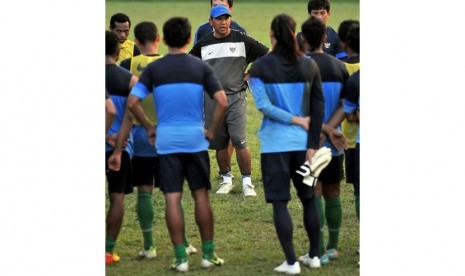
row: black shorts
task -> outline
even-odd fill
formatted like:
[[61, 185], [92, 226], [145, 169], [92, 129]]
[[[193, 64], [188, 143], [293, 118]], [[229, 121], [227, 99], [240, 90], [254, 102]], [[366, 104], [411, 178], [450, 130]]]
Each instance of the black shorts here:
[[288, 201], [291, 199], [290, 188], [290, 182], [291, 178], [299, 198], [312, 198], [314, 194], [314, 188], [303, 183], [303, 177], [295, 171], [306, 161], [306, 151], [294, 151], [292, 152], [268, 153], [261, 153], [261, 168], [266, 202], [279, 201]]
[[333, 156], [329, 164], [320, 174], [318, 178], [318, 180], [322, 182], [324, 184], [331, 184], [340, 183], [340, 182], [343, 178], [343, 165], [344, 155], [341, 155], [337, 156]]
[[133, 178], [133, 182], [134, 186], [150, 185], [154, 185], [156, 187], [160, 187], [160, 183], [159, 162], [158, 157], [143, 157], [135, 156], [132, 158]]
[[191, 192], [201, 188], [211, 189], [210, 176], [210, 161], [208, 151], [201, 151], [203, 152], [189, 153], [178, 153], [163, 155], [159, 155], [160, 181], [160, 188], [164, 193], [181, 192], [183, 191], [183, 184], [185, 178], [189, 185]]
[[345, 156], [345, 167], [346, 183], [354, 183], [355, 179], [355, 153], [355, 148], [351, 148], [347, 150], [346, 150], [344, 154]]
[[113, 151], [107, 151], [105, 161], [106, 174], [108, 185], [108, 193], [122, 193], [129, 194], [133, 192], [133, 186], [131, 176], [131, 160], [129, 154], [125, 151], [122, 152], [121, 159], [121, 166], [119, 171], [112, 171], [108, 169], [108, 159], [111, 155]]

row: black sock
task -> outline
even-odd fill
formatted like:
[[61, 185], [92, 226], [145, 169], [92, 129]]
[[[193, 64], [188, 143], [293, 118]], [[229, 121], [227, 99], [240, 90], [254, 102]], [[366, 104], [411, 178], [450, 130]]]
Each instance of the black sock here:
[[320, 225], [317, 208], [315, 200], [315, 196], [310, 199], [301, 199], [303, 207], [303, 220], [306, 231], [310, 242], [309, 249], [309, 257], [312, 258], [319, 255], [319, 245]]
[[288, 264], [293, 265], [297, 260], [296, 258], [292, 241], [293, 239], [293, 227], [291, 218], [287, 208], [287, 201], [273, 201], [273, 216], [274, 224], [276, 231], [277, 235], [283, 250]]

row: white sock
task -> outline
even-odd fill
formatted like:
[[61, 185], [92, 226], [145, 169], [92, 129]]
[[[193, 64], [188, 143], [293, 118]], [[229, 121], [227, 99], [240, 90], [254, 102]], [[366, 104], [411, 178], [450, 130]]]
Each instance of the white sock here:
[[222, 178], [223, 176], [223, 183], [232, 183], [232, 177], [231, 176], [227, 176], [223, 175]]
[[251, 177], [249, 176], [244, 176], [243, 175], [242, 180], [243, 185], [249, 184], [252, 185]]

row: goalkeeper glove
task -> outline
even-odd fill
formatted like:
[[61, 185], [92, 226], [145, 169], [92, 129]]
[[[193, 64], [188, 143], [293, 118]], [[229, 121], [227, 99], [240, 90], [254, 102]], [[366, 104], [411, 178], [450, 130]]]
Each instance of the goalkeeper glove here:
[[317, 184], [318, 177], [323, 169], [327, 167], [331, 160], [332, 156], [331, 149], [326, 147], [323, 147], [316, 151], [316, 152], [312, 159], [311, 165], [308, 160], [299, 168], [301, 169], [296, 170], [297, 173], [303, 176], [303, 183], [313, 188]]

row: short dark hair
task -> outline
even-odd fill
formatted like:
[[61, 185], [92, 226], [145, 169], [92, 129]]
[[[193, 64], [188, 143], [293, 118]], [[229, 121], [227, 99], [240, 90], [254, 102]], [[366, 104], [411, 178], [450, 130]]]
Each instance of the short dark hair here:
[[360, 34], [359, 36], [360, 29], [359, 31], [360, 24], [358, 20], [344, 20], [339, 26], [338, 30], [338, 34], [340, 41], [344, 43], [351, 49], [357, 53], [359, 53], [360, 47]]
[[273, 47], [272, 51], [279, 54], [283, 55], [286, 59], [290, 60], [293, 64], [297, 64], [297, 56], [302, 55], [298, 47], [297, 41], [295, 35], [296, 25], [296, 21], [290, 16], [286, 14], [279, 14], [272, 19], [271, 25], [271, 29], [276, 40], [276, 43]]
[[325, 25], [323, 22], [316, 18], [312, 16], [303, 23], [301, 27], [302, 31], [302, 34], [310, 48], [311, 51], [313, 51], [319, 47], [322, 43], [325, 35], [326, 29]]
[[163, 26], [163, 34], [165, 42], [168, 46], [176, 48], [180, 48], [186, 45], [188, 41], [191, 36], [191, 25], [187, 17], [172, 17], [165, 22]]
[[308, 13], [311, 13], [312, 10], [319, 10], [323, 9], [327, 11], [328, 12], [330, 12], [330, 1], [328, 0], [310, 0], [308, 3], [307, 7]]
[[115, 22], [122, 23], [128, 22], [129, 23], [129, 27], [131, 26], [131, 22], [129, 18], [126, 14], [122, 13], [117, 13], [113, 15], [110, 20], [110, 26], [112, 29], [115, 28]]
[[340, 40], [341, 41], [345, 42], [347, 39], [350, 29], [351, 29], [357, 25], [359, 25], [359, 21], [355, 20], [345, 20], [341, 22], [338, 29], [338, 36]]
[[120, 46], [119, 45], [119, 40], [117, 36], [117, 35], [110, 31], [106, 30], [105, 33], [106, 36], [105, 39], [106, 44], [105, 53], [106, 56], [112, 56], [116, 54]]
[[[233, 6], [233, 2], [235, 1], [231, 0], [229, 0], [227, 1], [230, 8], [234, 7]], [[212, 4], [213, 0], [210, 0], [211, 7], [213, 4], [213, 2]]]
[[134, 29], [134, 35], [137, 40], [144, 45], [145, 45], [146, 42], [154, 42], [156, 39], [158, 32], [156, 25], [152, 22], [147, 21], [143, 21], [136, 25]]

